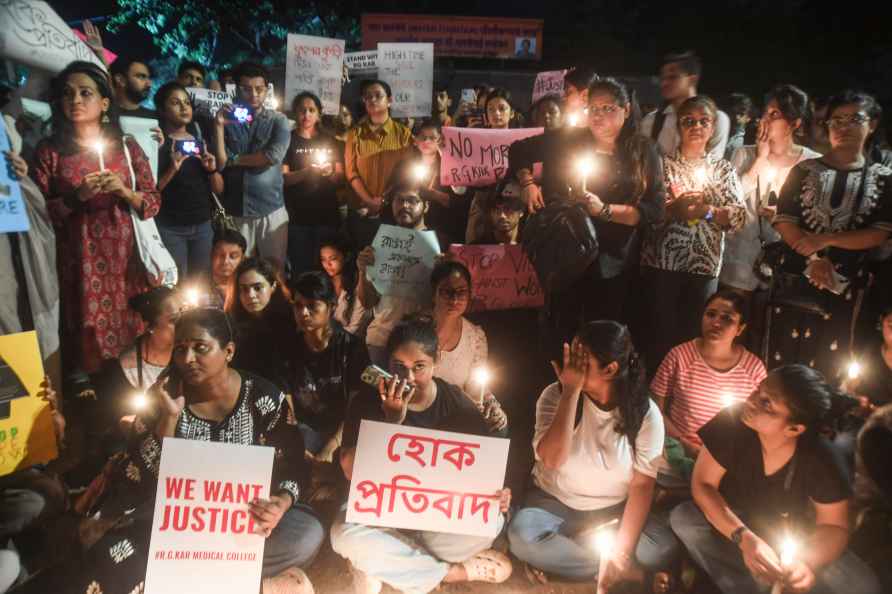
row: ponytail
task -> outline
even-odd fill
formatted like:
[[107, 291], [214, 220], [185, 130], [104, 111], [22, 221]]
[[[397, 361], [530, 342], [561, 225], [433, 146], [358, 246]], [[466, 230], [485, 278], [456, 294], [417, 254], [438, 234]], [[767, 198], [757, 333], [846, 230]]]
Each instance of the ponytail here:
[[842, 423], [848, 412], [857, 406], [858, 401], [828, 384], [820, 372], [801, 364], [791, 364], [775, 368], [770, 374], [778, 379], [781, 385], [782, 397], [790, 411], [790, 419], [792, 423], [806, 425], [806, 434], [834, 434], [843, 428]]

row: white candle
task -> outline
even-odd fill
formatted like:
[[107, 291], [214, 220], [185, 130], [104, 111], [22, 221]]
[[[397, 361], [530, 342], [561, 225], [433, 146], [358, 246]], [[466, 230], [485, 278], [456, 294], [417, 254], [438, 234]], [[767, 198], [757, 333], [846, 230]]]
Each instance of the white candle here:
[[186, 301], [188, 306], [193, 308], [198, 307], [200, 300], [200, 295], [198, 289], [194, 288], [189, 288], [185, 291], [185, 295]]
[[608, 563], [614, 553], [616, 536], [611, 527], [618, 523], [618, 518], [606, 523], [598, 528], [595, 533], [595, 546], [599, 555], [599, 568], [597, 582], [597, 594], [603, 594], [602, 585], [602, 580]]
[[771, 193], [772, 184], [776, 176], [777, 171], [774, 167], [770, 167], [765, 170], [764, 174], [766, 183], [766, 194]]
[[[795, 556], [798, 546], [795, 540], [789, 537], [784, 539], [781, 546], [780, 559], [782, 568], [786, 570], [795, 562]], [[771, 594], [781, 594], [784, 585], [783, 580], [776, 580], [772, 587]]]
[[489, 370], [485, 367], [479, 367], [474, 372], [474, 380], [480, 387], [479, 398], [481, 403], [486, 393], [486, 389], [491, 377]]
[[131, 408], [137, 411], [140, 411], [145, 409], [148, 403], [148, 399], [145, 392], [139, 391], [134, 393], [131, 399]]
[[694, 175], [694, 179], [697, 186], [697, 191], [704, 191], [705, 189], [708, 178], [708, 173], [706, 167], [700, 167], [695, 170]]
[[97, 140], [94, 144], [94, 150], [97, 152], [99, 163], [100, 172], [105, 169], [103, 152], [104, 148], [104, 144], [101, 140]]
[[847, 371], [848, 377], [853, 380], [859, 378], [861, 371], [861, 364], [857, 361], [854, 360], [849, 363]]
[[581, 185], [583, 193], [587, 191], [587, 179], [594, 169], [594, 163], [593, 158], [589, 155], [581, 157], [577, 160], [576, 167], [581, 177]]

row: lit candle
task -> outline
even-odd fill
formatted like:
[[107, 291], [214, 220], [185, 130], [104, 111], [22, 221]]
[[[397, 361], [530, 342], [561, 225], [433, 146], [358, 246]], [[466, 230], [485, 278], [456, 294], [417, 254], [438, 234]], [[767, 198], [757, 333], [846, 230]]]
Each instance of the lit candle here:
[[731, 407], [735, 402], [735, 400], [731, 394], [727, 392], [725, 392], [721, 395], [723, 408]]
[[104, 144], [102, 140], [97, 140], [94, 144], [94, 149], [98, 156], [100, 172], [101, 171], [105, 170], [103, 153], [104, 149]]
[[426, 180], [429, 174], [429, 170], [427, 166], [422, 163], [418, 163], [413, 166], [412, 171], [412, 175], [415, 180], [420, 183]]
[[567, 119], [569, 127], [575, 127], [578, 125], [579, 121], [579, 114], [574, 112], [569, 114]]
[[847, 372], [849, 379], [853, 380], [859, 378], [861, 371], [861, 366], [859, 362], [854, 360], [849, 363], [848, 367]]
[[576, 167], [581, 177], [581, 185], [583, 193], [587, 191], [587, 179], [594, 169], [594, 163], [593, 159], [590, 155], [586, 155], [577, 160]]
[[485, 395], [487, 386], [491, 378], [491, 375], [489, 371], [486, 367], [479, 367], [474, 372], [474, 381], [480, 386], [480, 401], [482, 402]]
[[134, 393], [131, 399], [131, 406], [134, 410], [138, 411], [142, 411], [147, 407], [148, 403], [148, 399], [145, 392], [140, 391], [135, 393]]
[[186, 302], [188, 306], [194, 308], [199, 306], [200, 300], [200, 295], [199, 290], [193, 287], [186, 290], [185, 295]]
[[[781, 545], [780, 559], [781, 565], [784, 570], [788, 569], [794, 562], [798, 546], [795, 540], [789, 537], [784, 539]], [[784, 585], [782, 580], [776, 580], [772, 587], [771, 594], [781, 594]]]
[[270, 98], [269, 104], [271, 109], [273, 110], [277, 110], [279, 106], [279, 102], [277, 98], [274, 96]]
[[704, 191], [708, 178], [708, 173], [706, 167], [700, 167], [695, 170], [694, 175], [694, 180], [698, 187], [697, 188], [698, 191]]
[[597, 588], [597, 594], [603, 594], [602, 581], [606, 568], [607, 564], [614, 554], [616, 535], [612, 529], [613, 525], [618, 524], [619, 520], [615, 519], [602, 525], [596, 529], [594, 540], [595, 547], [599, 555], [599, 566]]

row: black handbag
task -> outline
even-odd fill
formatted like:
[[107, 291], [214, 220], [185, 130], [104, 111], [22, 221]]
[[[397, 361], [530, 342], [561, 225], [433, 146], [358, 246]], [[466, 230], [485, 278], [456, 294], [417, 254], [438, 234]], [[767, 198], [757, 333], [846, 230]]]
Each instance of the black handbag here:
[[567, 200], [555, 200], [531, 216], [524, 228], [522, 243], [523, 249], [536, 271], [541, 286], [549, 293], [569, 288], [583, 275], [598, 256], [599, 248], [595, 228], [587, 211], [582, 204]]

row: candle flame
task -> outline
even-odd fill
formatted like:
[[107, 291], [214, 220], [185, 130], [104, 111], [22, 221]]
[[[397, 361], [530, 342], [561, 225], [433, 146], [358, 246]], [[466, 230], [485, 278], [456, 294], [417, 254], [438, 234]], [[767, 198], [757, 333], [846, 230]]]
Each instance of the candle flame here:
[[769, 167], [765, 170], [764, 175], [766, 182], [770, 184], [773, 182], [777, 174], [777, 169]]
[[861, 372], [861, 367], [860, 362], [852, 360], [848, 366], [848, 370], [847, 371], [849, 379], [857, 379]]
[[194, 288], [190, 288], [186, 290], [185, 295], [187, 303], [190, 307], [196, 307], [199, 305], [200, 295], [198, 289]]
[[590, 175], [594, 169], [594, 161], [592, 157], [587, 155], [582, 157], [577, 160], [576, 166], [577, 170], [581, 175], [586, 176]]
[[323, 165], [327, 163], [329, 159], [326, 151], [317, 151], [314, 158], [315, 162], [319, 165]]
[[96, 152], [101, 154], [104, 150], [104, 143], [102, 140], [98, 140], [94, 142], [93, 147]]
[[491, 378], [490, 371], [485, 367], [478, 367], [474, 372], [474, 382], [481, 386], [486, 386], [489, 382]]
[[148, 403], [148, 399], [145, 393], [140, 391], [134, 394], [131, 400], [132, 408], [138, 411], [143, 410], [147, 407]]
[[613, 531], [609, 529], [599, 529], [595, 535], [595, 545], [599, 553], [603, 557], [611, 557], [615, 543], [615, 535]]
[[781, 564], [786, 567], [791, 565], [793, 562], [798, 548], [798, 544], [794, 539], [787, 537], [782, 543], [780, 556]]
[[694, 173], [695, 180], [701, 187], [705, 185], [709, 176], [705, 167], [698, 167]]
[[730, 393], [722, 393], [722, 405], [726, 408], [733, 405], [735, 403], [735, 399], [733, 397]]
[[415, 180], [419, 182], [423, 181], [427, 178], [429, 171], [427, 166], [423, 164], [419, 163], [414, 166], [412, 170], [412, 174]]
[[579, 114], [575, 113], [570, 113], [572, 114], [569, 114], [567, 119], [569, 126], [574, 127], [578, 125], [579, 121]]

